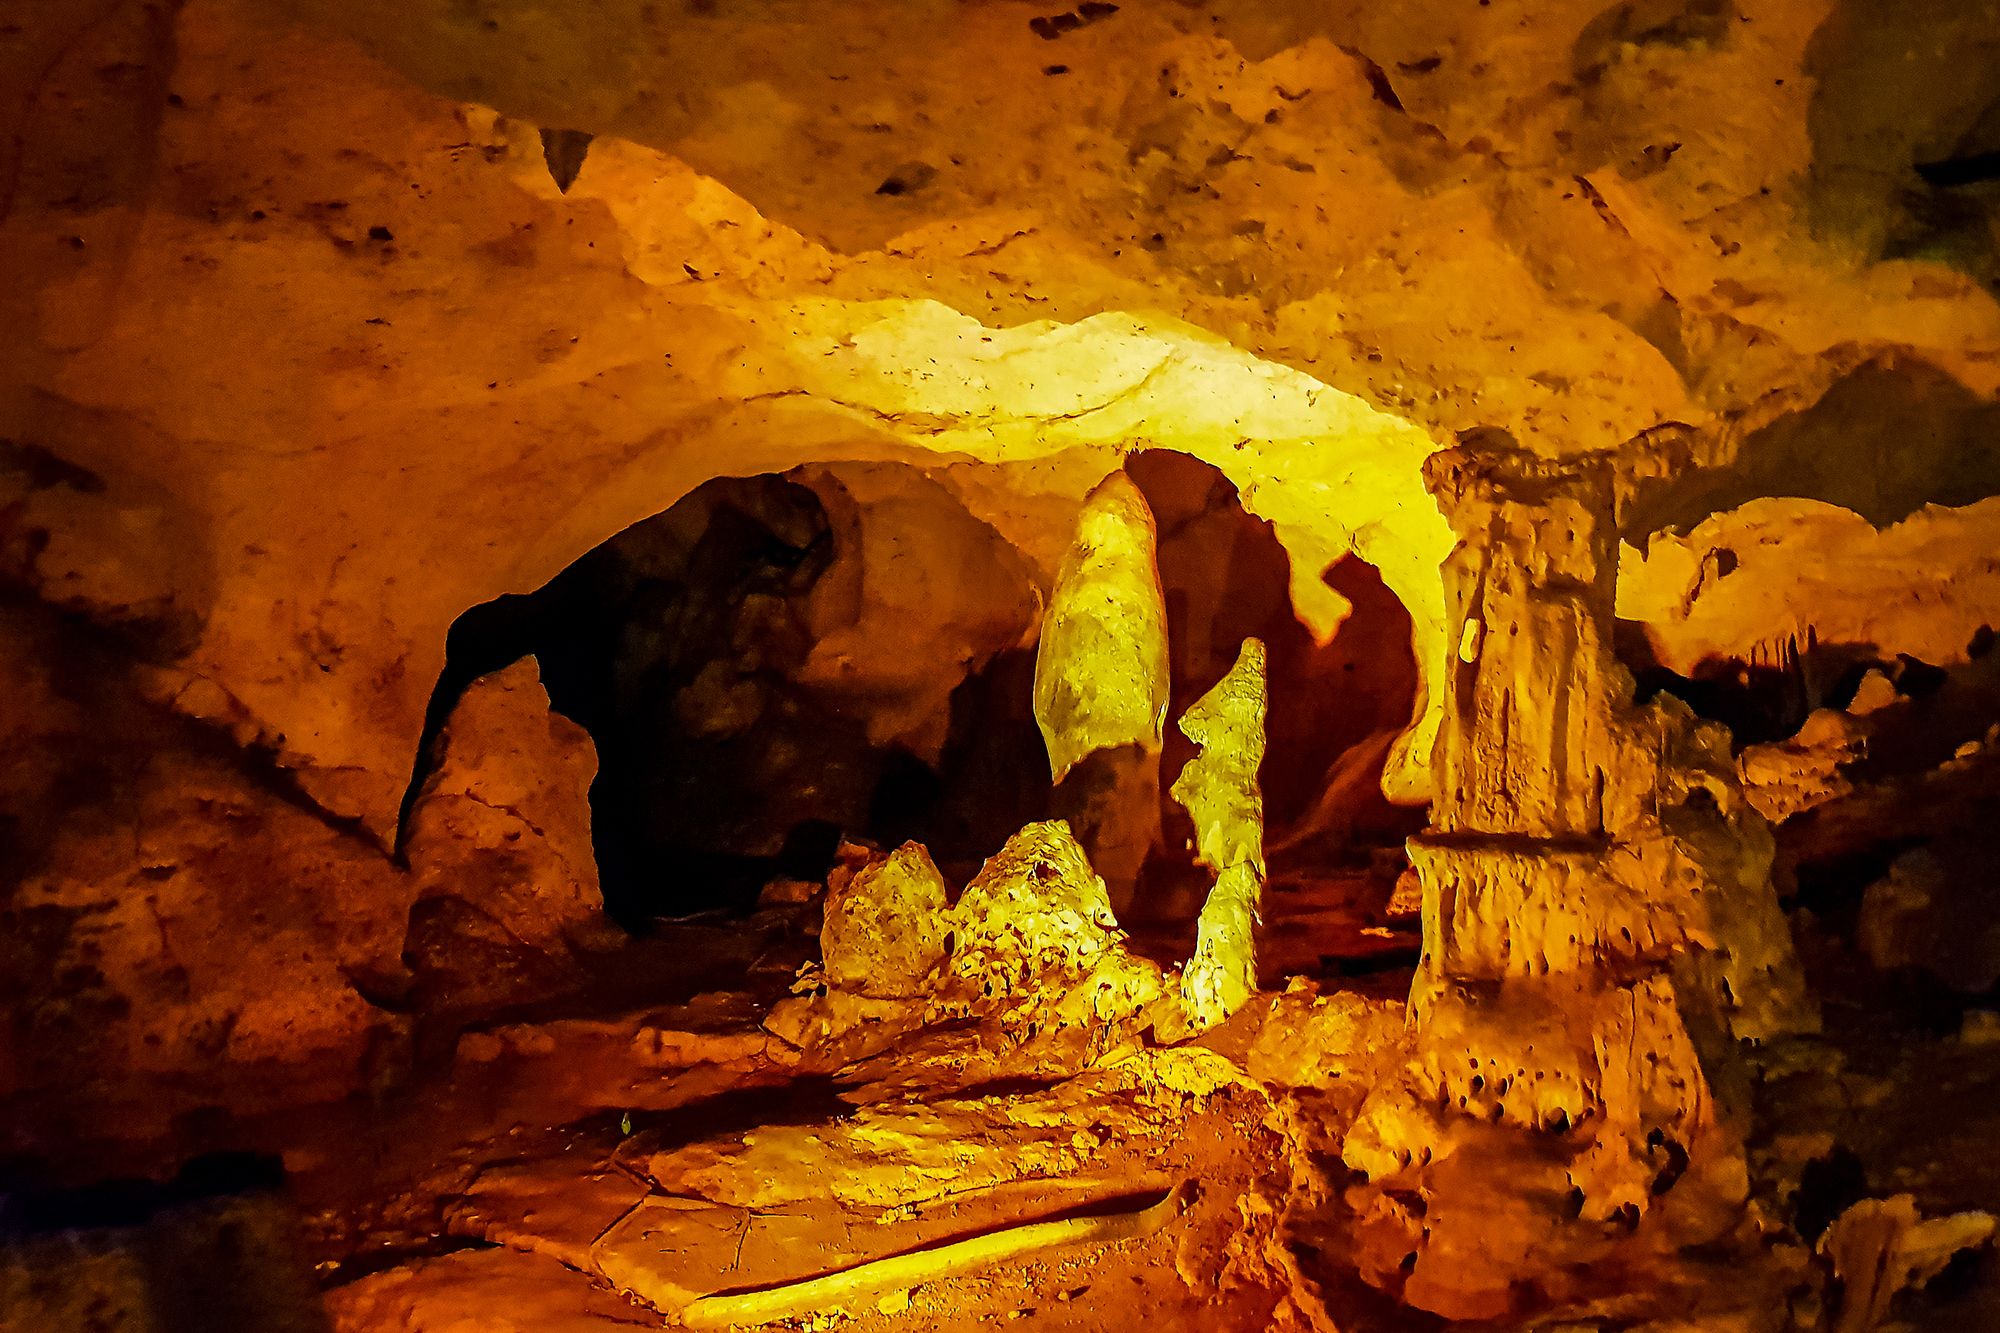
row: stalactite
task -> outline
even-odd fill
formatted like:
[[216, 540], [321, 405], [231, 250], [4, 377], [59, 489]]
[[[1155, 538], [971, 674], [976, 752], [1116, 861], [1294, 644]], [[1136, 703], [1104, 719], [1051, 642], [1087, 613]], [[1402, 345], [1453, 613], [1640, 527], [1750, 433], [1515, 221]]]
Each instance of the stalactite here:
[[1128, 908], [1138, 870], [1159, 836], [1159, 760], [1169, 687], [1165, 605], [1157, 570], [1155, 522], [1142, 493], [1123, 472], [1109, 476], [1085, 498], [1073, 542], [1063, 561], [1044, 622], [1036, 663], [1035, 710], [1057, 786], [1055, 812], [1069, 822], [1110, 889], [1113, 906]]

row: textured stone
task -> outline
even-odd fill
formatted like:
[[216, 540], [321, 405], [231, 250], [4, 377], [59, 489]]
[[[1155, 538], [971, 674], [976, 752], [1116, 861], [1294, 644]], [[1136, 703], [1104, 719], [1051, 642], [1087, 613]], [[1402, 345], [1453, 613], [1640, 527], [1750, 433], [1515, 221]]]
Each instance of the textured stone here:
[[[1465, 538], [1444, 567], [1457, 643], [1438, 748], [1432, 828], [1409, 845], [1423, 892], [1424, 948], [1412, 989], [1408, 1066], [1368, 1095], [1342, 1153], [1379, 1190], [1421, 1190], [1432, 1207], [1418, 1219], [1387, 1194], [1371, 1196], [1367, 1246], [1414, 1252], [1404, 1298], [1455, 1318], [1491, 1317], [1511, 1307], [1513, 1283], [1560, 1252], [1580, 1272], [1603, 1252], [1594, 1225], [1666, 1209], [1669, 1232], [1723, 1228], [1743, 1193], [1741, 1151], [1711, 1088], [1711, 1070], [1691, 1028], [1759, 1038], [1809, 1028], [1815, 1020], [1770, 883], [1771, 834], [1738, 790], [1726, 738], [1668, 699], [1639, 708], [1609, 642], [1616, 560], [1611, 473], [1604, 459], [1551, 463], [1522, 454], [1439, 455], [1430, 466], [1444, 509]], [[1578, 1224], [1566, 1223], [1556, 1191], [1536, 1206], [1517, 1201], [1507, 1243], [1494, 1244], [1488, 1194], [1465, 1155], [1477, 1149], [1486, 1163], [1518, 1155], [1524, 1172], [1543, 1173], [1559, 1160]]]
[[946, 954], [946, 937], [950, 930], [944, 882], [923, 846], [910, 842], [889, 856], [849, 874], [836, 873], [829, 883], [820, 936], [825, 975], [832, 986], [877, 1000], [915, 997]]
[[377, 1273], [333, 1290], [326, 1303], [336, 1333], [603, 1333], [658, 1323], [656, 1317], [616, 1292], [607, 1291], [588, 1277], [546, 1256], [502, 1248], [458, 1252]]
[[1095, 751], [1133, 746], [1156, 756], [1161, 745], [1168, 691], [1166, 617], [1156, 564], [1154, 519], [1140, 490], [1120, 472], [1091, 490], [1078, 517], [1075, 538], [1058, 575], [1039, 639], [1035, 693], [1036, 715], [1047, 745], [1052, 776], [1058, 783], [1084, 757]]
[[583, 729], [552, 711], [532, 657], [475, 681], [458, 701], [438, 738], [435, 765], [416, 798], [405, 848], [422, 896], [461, 896], [492, 916], [526, 944], [560, 949], [573, 934], [597, 935], [604, 927], [590, 832], [589, 786], [596, 772], [595, 749]]
[[561, 985], [577, 946], [611, 944], [619, 934], [603, 917], [590, 831], [589, 787], [596, 770], [595, 750], [582, 728], [552, 712], [531, 657], [474, 682], [459, 700], [438, 739], [435, 767], [422, 786], [409, 821], [406, 851], [418, 891], [405, 950], [428, 1002], [458, 1006], [517, 999]]
[[1197, 1031], [1220, 1023], [1241, 1007], [1257, 990], [1255, 935], [1264, 880], [1263, 805], [1257, 777], [1264, 757], [1266, 698], [1264, 644], [1254, 639], [1244, 641], [1236, 662], [1220, 682], [1179, 719], [1180, 730], [1200, 748], [1173, 783], [1172, 794], [1187, 810], [1195, 824], [1198, 861], [1217, 873], [1199, 916], [1195, 949], [1180, 977], [1180, 998], [1188, 1023]]

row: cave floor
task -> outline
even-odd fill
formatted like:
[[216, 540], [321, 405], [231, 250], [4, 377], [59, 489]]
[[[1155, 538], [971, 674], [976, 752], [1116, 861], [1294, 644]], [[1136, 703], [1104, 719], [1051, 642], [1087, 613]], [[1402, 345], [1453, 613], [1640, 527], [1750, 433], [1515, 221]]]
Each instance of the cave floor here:
[[[1926, 1218], [1972, 1210], [2000, 1212], [2000, 1013], [1944, 995], [1917, 976], [1875, 974], [1851, 949], [1809, 927], [1796, 931], [1822, 1001], [1825, 1029], [1821, 1037], [1776, 1053], [1762, 1083], [1752, 1148], [1769, 1178], [1790, 1180], [1804, 1170], [1797, 1193], [1784, 1200], [1784, 1216], [1811, 1238], [1835, 1212], [1860, 1199], [1910, 1194]], [[1983, 1248], [1965, 1252], [1926, 1287], [1899, 1298], [1892, 1328], [1945, 1331], [2000, 1329], [2000, 1257]]]
[[[1266, 1329], [1292, 1278], [1269, 1267], [1275, 1223], [1307, 1148], [1287, 1133], [1266, 1091], [1240, 1074], [1252, 1028], [1237, 1023], [1194, 1049], [1102, 1053], [1056, 1042], [1013, 1043], [967, 1026], [926, 1030], [884, 1052], [833, 1068], [798, 1063], [758, 1026], [813, 946], [793, 917], [762, 913], [748, 945], [741, 927], [687, 923], [622, 949], [584, 992], [459, 1033], [443, 1076], [414, 1082], [377, 1100], [240, 1128], [236, 1142], [283, 1154], [309, 1254], [338, 1329], [463, 1327], [467, 1308], [506, 1310], [494, 1328], [570, 1329], [657, 1323], [659, 1315], [616, 1288], [630, 1285], [670, 1308], [707, 1285], [753, 1287], [1038, 1220], [1133, 1211], [1192, 1181], [1184, 1212], [1150, 1235], [1003, 1260], [971, 1273], [842, 1302], [840, 1315], [803, 1309], [802, 1326], [960, 1329], [1023, 1320], [1040, 1329], [1103, 1329], [1141, 1318], [1169, 1328]], [[1407, 989], [1411, 934], [1382, 924], [1383, 884], [1359, 872], [1274, 883], [1266, 982], [1280, 989], [1294, 976], [1391, 1000]], [[688, 954], [737, 958], [751, 985], [638, 1004]], [[669, 1264], [627, 1218], [671, 1199], [675, 1237], [699, 1236]]]
[[[852, 1059], [813, 1061], [775, 1041], [760, 1024], [814, 950], [804, 911], [787, 908], [745, 922], [678, 922], [603, 957], [588, 986], [554, 1001], [416, 1037], [373, 1097], [259, 1118], [181, 1118], [170, 1136], [95, 1144], [69, 1166], [75, 1176], [162, 1173], [196, 1153], [249, 1152], [283, 1161], [289, 1227], [339, 1332], [503, 1333], [648, 1327], [710, 1289], [756, 1288], [1042, 1220], [1126, 1214], [1194, 1184], [1156, 1231], [982, 1263], [975, 1271], [802, 1306], [788, 1327], [1121, 1329], [1140, 1319], [1162, 1328], [1424, 1330], [1443, 1325], [1392, 1305], [1354, 1282], [1340, 1229], [1288, 1228], [1301, 1193], [1327, 1200], [1339, 1175], [1324, 1128], [1352, 1104], [1249, 1076], [1280, 1002], [1272, 995], [1202, 1042], [1174, 1048], [1084, 1049], [1073, 1042], [1001, 1040], [971, 1024], [927, 1028]], [[1768, 1053], [1751, 1162], [1769, 1213], [1804, 1230], [1858, 1198], [1911, 1192], [1926, 1216], [2000, 1204], [2000, 1023], [1977, 1012], [1952, 1024], [1882, 1001], [1883, 985], [1835, 954], [1816, 969], [1828, 1012], [1825, 1036]], [[1266, 990], [1394, 1008], [1408, 985], [1409, 923], [1387, 917], [1363, 875], [1273, 881]], [[2000, 1267], [1982, 1250], [1896, 1305], [1896, 1328], [2000, 1329]], [[1676, 1323], [1676, 1330], [1816, 1327], [1811, 1296], [1762, 1293], [1771, 1321]], [[1749, 1291], [1724, 1262], [1708, 1278], [1725, 1308]]]

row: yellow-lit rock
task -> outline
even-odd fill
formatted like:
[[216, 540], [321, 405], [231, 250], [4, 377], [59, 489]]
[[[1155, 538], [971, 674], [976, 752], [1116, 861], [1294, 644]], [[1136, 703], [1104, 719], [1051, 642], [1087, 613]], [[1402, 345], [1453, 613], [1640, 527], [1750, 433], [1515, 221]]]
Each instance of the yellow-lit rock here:
[[1169, 685], [1166, 613], [1157, 567], [1155, 521], [1138, 487], [1121, 470], [1108, 476], [1087, 495], [1044, 614], [1036, 659], [1033, 706], [1056, 785], [1053, 812], [1064, 819], [1087, 850], [1093, 867], [1106, 881], [1114, 907], [1129, 908], [1139, 869], [1160, 837], [1159, 764]]
[[[536, 662], [530, 658], [475, 681], [457, 703], [437, 741], [435, 763], [414, 804], [405, 848], [417, 886], [417, 907], [442, 897], [457, 901], [530, 950], [561, 961], [579, 944], [601, 943], [618, 936], [605, 919], [591, 842], [588, 788], [597, 768], [594, 748], [583, 728], [551, 711]], [[438, 939], [426, 946], [451, 952], [450, 939]]]
[[[1552, 462], [1496, 449], [1438, 455], [1429, 467], [1442, 506], [1463, 536], [1444, 569], [1458, 652], [1448, 674], [1431, 829], [1410, 844], [1423, 892], [1424, 949], [1412, 990], [1408, 1067], [1369, 1094], [1343, 1152], [1375, 1190], [1421, 1188], [1434, 1205], [1419, 1223], [1376, 1195], [1370, 1243], [1414, 1252], [1405, 1298], [1454, 1317], [1487, 1317], [1510, 1309], [1514, 1281], [1559, 1251], [1580, 1272], [1604, 1252], [1590, 1224], [1666, 1211], [1662, 1234], [1685, 1236], [1726, 1227], [1743, 1192], [1738, 1127], [1718, 1105], [1691, 1027], [1762, 1039], [1816, 1023], [1770, 883], [1771, 834], [1740, 793], [1725, 736], [1670, 699], [1634, 707], [1630, 677], [1610, 651], [1617, 552], [1611, 468], [1602, 458]], [[1478, 1150], [1487, 1164], [1518, 1152], [1524, 1179], [1564, 1180], [1578, 1224], [1565, 1222], [1560, 1189], [1542, 1198], [1535, 1244], [1483, 1245], [1485, 1189], [1465, 1155]]]
[[1165, 611], [1156, 563], [1154, 519], [1138, 488], [1121, 471], [1108, 477], [1090, 492], [1078, 517], [1075, 538], [1059, 572], [1043, 624], [1037, 654], [1035, 713], [1047, 746], [1052, 775], [1058, 783], [1088, 754], [1131, 746], [1158, 757], [1167, 704], [1168, 672]]
[[1053, 1025], [1105, 1027], [1130, 1017], [1159, 995], [1162, 983], [1158, 967], [1129, 953], [1117, 924], [1106, 888], [1064, 823], [1054, 821], [1027, 826], [984, 866], [955, 902], [950, 918], [955, 937], [940, 995], [942, 1007], [992, 1016], [1012, 1029]]
[[1201, 910], [1194, 953], [1181, 972], [1180, 997], [1188, 1024], [1196, 1031], [1212, 1027], [1239, 1009], [1257, 990], [1255, 935], [1264, 880], [1263, 809], [1257, 775], [1264, 756], [1266, 699], [1264, 644], [1249, 638], [1226, 676], [1179, 719], [1178, 726], [1199, 748], [1170, 789], [1195, 820], [1198, 861], [1217, 873]]
[[1849, 509], [1811, 499], [1763, 498], [1708, 518], [1684, 536], [1654, 533], [1641, 557], [1619, 565], [1619, 616], [1642, 623], [1653, 655], [1664, 665], [1691, 676], [1706, 659], [1767, 660], [1783, 645], [1810, 641], [1891, 658], [1902, 652], [1939, 667], [1963, 663], [1981, 627], [2000, 624], [2000, 578], [1990, 554], [2000, 543], [2000, 499], [1955, 508], [1931, 505], [1881, 529]]
[[913, 842], [851, 874], [837, 872], [828, 886], [821, 932], [821, 949], [827, 980], [837, 988], [863, 996], [888, 999], [914, 997], [945, 954], [944, 939], [950, 928], [944, 883], [926, 851]]

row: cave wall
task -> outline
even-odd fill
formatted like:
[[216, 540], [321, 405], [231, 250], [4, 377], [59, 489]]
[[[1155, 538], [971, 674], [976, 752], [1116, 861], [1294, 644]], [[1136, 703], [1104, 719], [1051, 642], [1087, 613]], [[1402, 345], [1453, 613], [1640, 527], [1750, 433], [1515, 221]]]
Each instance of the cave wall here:
[[[1437, 6], [1131, 3], [1068, 25], [1022, 3], [639, 5], [282, 0], [97, 1], [38, 15], [4, 33], [0, 155], [0, 559], [14, 593], [99, 646], [138, 736], [167, 811], [132, 786], [68, 778], [67, 752], [123, 753], [51, 691], [42, 623], [11, 630], [7, 688], [29, 718], [13, 748], [15, 820], [69, 888], [8, 889], [68, 959], [86, 908], [142, 939], [147, 892], [113, 889], [157, 863], [77, 814], [76, 782], [113, 826], [202, 843], [245, 805], [277, 831], [223, 849], [327, 847], [311, 869], [274, 871], [301, 899], [272, 915], [363, 940], [311, 951], [346, 1068], [381, 1014], [373, 963], [401, 947], [411, 882], [387, 860], [451, 623], [470, 606], [541, 586], [583, 553], [711, 479], [823, 463], [916, 463], [1049, 582], [1082, 496], [1136, 447], [1178, 448], [1218, 466], [1288, 550], [1294, 610], [1323, 639], [1348, 612], [1322, 573], [1348, 554], [1372, 563], [1408, 610], [1433, 724], [1448, 645], [1438, 567], [1453, 539], [1420, 480], [1422, 458], [1454, 440], [1507, 440], [1550, 457], [1611, 450], [1636, 478], [1702, 478], [1669, 519], [1753, 528], [1767, 511], [1730, 509], [1809, 456], [1834, 478], [1881, 473], [1906, 415], [1934, 424], [1935, 458], [1822, 498], [1861, 509], [1856, 539], [1896, 553], [1831, 590], [1746, 556], [1730, 575], [1689, 594], [1674, 536], [1661, 537], [1622, 603], [1677, 659], [1747, 652], [1806, 601], [1829, 633], [1915, 647], [1990, 623], [1983, 600], [1955, 590], [1952, 626], [1884, 627], [1901, 567], [1976, 568], [1977, 510], [1873, 528], [1921, 504], [1980, 498], [1933, 485], [1962, 456], [1980, 460], [2000, 366], [1990, 225], [1911, 165], [1980, 144], [1995, 45], [1963, 7], [1935, 3], [1901, 16], [1895, 41], [1857, 4], [1544, 3]], [[1764, 531], [1792, 570], [1850, 520], [1804, 511]], [[1810, 413], [1886, 364], [1900, 367], [1888, 411]], [[596, 134], [567, 194], [549, 176], [540, 128]], [[1429, 732], [1418, 726], [1386, 766], [1404, 800], [1427, 795]], [[161, 1022], [195, 1013], [235, 983], [192, 966]], [[258, 1024], [232, 1019], [213, 1058], [261, 1060]], [[219, 938], [238, 928], [220, 887], [186, 890]], [[107, 1003], [139, 1008], [175, 991], [133, 981]], [[99, 984], [59, 960], [44, 991]], [[319, 1040], [277, 1023], [274, 1043], [295, 1054]], [[1904, 554], [1902, 533], [1966, 531]]]

